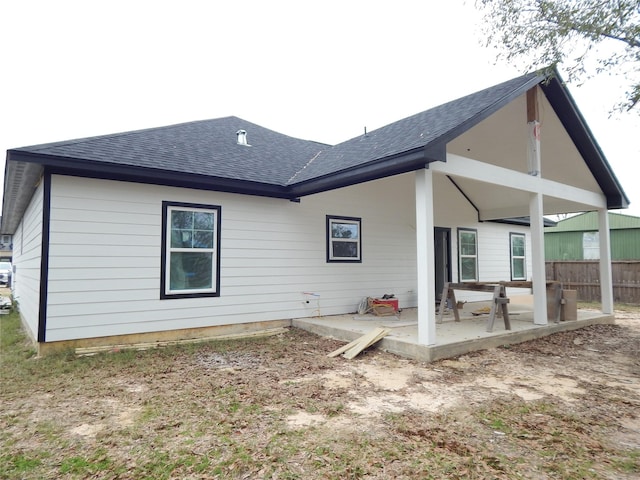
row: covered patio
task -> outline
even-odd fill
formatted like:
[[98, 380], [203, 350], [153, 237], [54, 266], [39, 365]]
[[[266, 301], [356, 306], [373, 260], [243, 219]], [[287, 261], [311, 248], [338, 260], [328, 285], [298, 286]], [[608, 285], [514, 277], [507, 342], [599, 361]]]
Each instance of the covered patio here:
[[[505, 84], [498, 88], [454, 101], [384, 128], [358, 142], [377, 153], [377, 147], [412, 138], [409, 134], [418, 125], [420, 141], [406, 145], [388, 158], [393, 165], [407, 162], [402, 170], [386, 170], [385, 176], [408, 172], [396, 194], [406, 201], [401, 211], [414, 213], [405, 234], [415, 235], [415, 251], [404, 248], [408, 257], [414, 253], [415, 287], [393, 282], [394, 265], [385, 264], [390, 280], [380, 283], [386, 291], [398, 293], [400, 307], [406, 307], [397, 318], [351, 315], [325, 316], [292, 320], [294, 326], [349, 342], [380, 326], [391, 330], [377, 345], [390, 352], [424, 361], [431, 361], [483, 349], [520, 342], [597, 323], [614, 322], [608, 209], [627, 207], [628, 201], [616, 178], [568, 92], [557, 78], [545, 82], [532, 78], [515, 86]], [[561, 321], [557, 315], [549, 313], [549, 303], [560, 306], [562, 297], [548, 291], [545, 268], [544, 237], [545, 216], [595, 210], [598, 214], [600, 311], [579, 311], [576, 320]], [[457, 323], [450, 308], [442, 322], [437, 308], [444, 285], [455, 285], [458, 290], [479, 290], [468, 286], [483, 283], [489, 289], [522, 280], [528, 288], [486, 298], [489, 311], [508, 310], [511, 329], [497, 317], [493, 328], [487, 328], [487, 315], [472, 315], [485, 299], [474, 292], [460, 292], [460, 298], [467, 301]], [[523, 239], [522, 268], [514, 268], [514, 253], [505, 242], [507, 231], [497, 232], [498, 226], [509, 228], [508, 237], [519, 234]], [[368, 169], [358, 181], [369, 180], [374, 176]], [[366, 151], [358, 149], [356, 158], [366, 158]], [[376, 254], [385, 257], [388, 251], [380, 249]], [[394, 242], [384, 245], [391, 251]]]
[[[567, 328], [578, 328], [594, 318], [612, 319], [613, 308], [608, 211], [617, 202], [626, 200], [623, 193], [614, 191], [607, 179], [614, 177], [594, 139], [582, 134], [586, 127], [576, 110], [571, 109], [572, 101], [565, 91], [555, 86], [535, 85], [511, 100], [507, 106], [487, 116], [470, 129], [467, 124], [456, 127], [453, 132], [439, 140], [447, 145], [439, 151], [436, 147], [427, 148], [427, 154], [432, 160], [425, 169], [415, 172], [415, 195], [417, 264], [417, 344], [433, 348], [422, 358], [431, 360], [445, 356], [436, 352], [445, 344], [451, 345], [448, 350], [458, 351], [452, 344], [477, 341], [480, 347], [508, 342], [506, 336], [520, 341]], [[459, 208], [437, 193], [437, 186], [446, 179], [450, 181], [475, 210], [479, 224], [503, 221], [518, 217], [527, 219], [529, 224], [531, 270], [524, 275], [535, 291], [525, 312], [512, 322], [514, 329], [506, 334], [497, 329], [492, 334], [472, 333], [474, 321], [469, 319], [451, 329], [446, 323], [440, 325], [434, 307], [437, 303], [439, 266], [432, 253], [436, 250], [433, 231]], [[598, 315], [581, 313], [581, 319], [571, 324], [558, 323], [548, 317], [544, 248], [544, 216], [580, 211], [596, 211], [598, 215], [601, 309]], [[488, 278], [489, 267], [478, 273], [477, 262], [470, 275], [461, 274], [462, 257], [458, 251], [458, 275], [449, 273], [452, 282], [505, 281], [509, 278]], [[512, 264], [511, 281], [515, 279]], [[544, 118], [544, 134], [540, 131]], [[494, 132], [501, 132], [498, 141]], [[449, 264], [457, 259], [448, 257]], [[461, 353], [467, 347], [460, 346]]]
[[614, 314], [606, 314], [593, 310], [578, 310], [577, 320], [561, 321], [557, 322], [551, 321], [544, 325], [535, 324], [531, 299], [525, 296], [509, 306], [509, 315], [511, 330], [506, 330], [503, 317], [496, 318], [492, 332], [487, 331], [488, 314], [473, 314], [480, 310], [486, 311], [489, 302], [476, 302], [466, 303], [460, 311], [460, 322], [456, 322], [451, 308], [446, 311], [442, 322], [435, 325], [437, 342], [428, 346], [419, 342], [418, 325], [418, 309], [409, 308], [391, 316], [384, 316], [351, 314], [297, 319], [292, 321], [292, 326], [323, 336], [334, 338], [346, 342], [350, 342], [379, 327], [390, 330], [389, 334], [371, 348], [378, 348], [404, 357], [426, 362], [453, 357], [475, 351], [524, 342], [556, 333], [585, 327], [597, 324], [614, 324]]

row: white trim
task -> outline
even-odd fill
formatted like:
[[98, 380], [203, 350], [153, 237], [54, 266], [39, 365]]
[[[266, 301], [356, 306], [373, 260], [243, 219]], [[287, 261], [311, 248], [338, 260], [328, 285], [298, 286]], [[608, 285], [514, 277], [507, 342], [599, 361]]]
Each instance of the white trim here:
[[[526, 243], [526, 236], [524, 233], [514, 232], [509, 232], [509, 250], [510, 254], [511, 270], [511, 280], [513, 281], [526, 280], [527, 276]], [[522, 255], [514, 255], [513, 250], [513, 238], [518, 237], [523, 239], [523, 248], [524, 250]], [[520, 277], [516, 277], [514, 274], [514, 259], [521, 260], [523, 263], [523, 275]]]
[[432, 287], [435, 283], [434, 230], [433, 173], [426, 169], [415, 171], [416, 232], [417, 249], [417, 280], [418, 302], [418, 343], [424, 345], [432, 345], [436, 343], [435, 287]]
[[[217, 270], [216, 251], [218, 247], [217, 242], [218, 234], [217, 230], [218, 220], [218, 211], [215, 209], [195, 207], [188, 207], [177, 205], [167, 205], [167, 221], [165, 234], [166, 244], [166, 255], [164, 259], [165, 265], [165, 295], [197, 294], [208, 293], [213, 293], [218, 290], [217, 279]], [[213, 242], [213, 246], [209, 248], [199, 247], [184, 248], [172, 247], [171, 243], [172, 237], [172, 213], [177, 211], [186, 212], [190, 212], [209, 213], [213, 215], [213, 224], [212, 228]], [[211, 255], [211, 287], [207, 288], [175, 289], [171, 289], [171, 265], [170, 261], [172, 253], [202, 253]]]
[[[600, 192], [593, 192], [550, 180], [536, 177], [509, 169], [489, 164], [468, 158], [452, 154], [447, 154], [447, 162], [433, 162], [429, 164], [429, 169], [435, 172], [471, 179], [489, 184], [505, 186], [514, 189], [532, 193], [536, 193], [567, 200], [598, 208], [606, 208], [606, 196]], [[492, 219], [485, 216], [481, 213], [481, 220]]]
[[613, 314], [614, 303], [613, 294], [613, 283], [612, 278], [609, 221], [608, 210], [604, 208], [598, 210], [600, 250], [600, 259], [599, 263], [601, 292], [601, 303], [602, 313], [609, 314]]
[[531, 194], [530, 201], [530, 219], [532, 251], [532, 280], [534, 308], [534, 324], [543, 325], [548, 324], [547, 307], [546, 276], [546, 271], [544, 251], [544, 230], [542, 200], [542, 194]]
[[[459, 227], [457, 230], [458, 254], [458, 274], [460, 282], [474, 282], [479, 280], [479, 274], [478, 270], [479, 260], [479, 255], [478, 234], [477, 229]], [[461, 243], [462, 245], [461, 236], [462, 233], [473, 233], [475, 240], [475, 254], [471, 255], [462, 253]], [[473, 278], [463, 278], [462, 275], [463, 271], [462, 264], [462, 258], [474, 258], [474, 272], [475, 274]]]
[[[357, 218], [348, 218], [337, 216], [328, 215], [328, 229], [327, 233], [328, 245], [328, 262], [361, 262], [361, 237], [362, 233], [361, 228], [361, 219]], [[357, 228], [357, 235], [355, 238], [345, 237], [347, 238], [333, 236], [333, 224], [340, 224], [355, 225]], [[343, 243], [354, 243], [356, 246], [356, 256], [343, 257], [334, 255], [333, 250], [333, 244], [338, 242]]]

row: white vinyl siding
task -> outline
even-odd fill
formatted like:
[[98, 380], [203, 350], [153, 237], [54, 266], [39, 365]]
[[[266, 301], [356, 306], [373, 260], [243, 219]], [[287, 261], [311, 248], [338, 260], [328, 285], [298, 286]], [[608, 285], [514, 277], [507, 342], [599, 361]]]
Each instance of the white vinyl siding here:
[[[452, 282], [461, 282], [456, 266], [458, 255], [457, 228], [469, 228], [477, 231], [478, 253], [478, 267], [479, 281], [491, 282], [510, 279], [509, 234], [515, 228], [511, 225], [486, 221], [479, 224], [477, 220], [477, 212], [451, 182], [444, 177], [435, 177], [434, 182], [434, 200], [437, 204], [435, 212], [435, 225], [440, 227], [451, 228], [452, 232], [451, 245], [451, 258], [453, 259]], [[463, 301], [480, 301], [487, 300], [491, 297], [481, 292], [457, 291], [456, 298]], [[526, 245], [527, 271], [531, 272], [531, 265], [530, 236], [527, 229], [523, 229], [526, 235]], [[510, 288], [507, 294], [529, 294], [531, 290]]]
[[[416, 233], [414, 175], [409, 173], [385, 179], [305, 197], [298, 203], [278, 199], [113, 181], [60, 176], [52, 177], [47, 336], [48, 341], [193, 328], [354, 312], [362, 297], [395, 293], [402, 309], [416, 306]], [[220, 297], [183, 298], [171, 302], [160, 298], [161, 278], [162, 202], [168, 201], [221, 206], [220, 255]], [[446, 178], [441, 177], [434, 186], [434, 198], [448, 207], [436, 211], [436, 225], [454, 229], [463, 226], [476, 229], [478, 236], [478, 269], [481, 281], [509, 279], [510, 259], [505, 247], [509, 240], [509, 226], [488, 222], [478, 223], [476, 213]], [[326, 215], [360, 218], [366, 231], [362, 263], [326, 263]], [[457, 241], [452, 239], [452, 258], [457, 258]]]
[[[484, 222], [477, 225], [478, 239], [478, 263], [479, 281], [486, 282], [506, 281], [511, 279], [511, 265], [509, 251], [510, 232], [514, 226], [498, 223]], [[485, 300], [491, 297], [479, 292], [461, 292], [456, 292], [456, 296], [465, 301], [476, 301]], [[526, 270], [531, 271], [530, 235], [526, 233], [525, 243], [526, 247]], [[506, 294], [531, 294], [530, 289], [523, 289], [509, 288]]]
[[[354, 312], [361, 297], [395, 293], [404, 306], [415, 306], [415, 224], [411, 176], [399, 177], [303, 198], [300, 204], [277, 199], [112, 181], [54, 176], [52, 183], [47, 341], [297, 318], [312, 315], [317, 309], [323, 315]], [[223, 211], [220, 236], [220, 297], [188, 298], [177, 301], [160, 300], [161, 233], [161, 204], [168, 199], [172, 201], [221, 206]], [[367, 251], [372, 257], [364, 263], [326, 264], [326, 217], [327, 213], [358, 216], [367, 226]], [[320, 302], [305, 303], [305, 292], [317, 293]]]
[[39, 316], [41, 273], [43, 217], [43, 184], [41, 183], [37, 189], [13, 237], [14, 244], [13, 249], [13, 265], [15, 272], [13, 279], [13, 295], [18, 304], [23, 323], [27, 328], [31, 337], [37, 339]]

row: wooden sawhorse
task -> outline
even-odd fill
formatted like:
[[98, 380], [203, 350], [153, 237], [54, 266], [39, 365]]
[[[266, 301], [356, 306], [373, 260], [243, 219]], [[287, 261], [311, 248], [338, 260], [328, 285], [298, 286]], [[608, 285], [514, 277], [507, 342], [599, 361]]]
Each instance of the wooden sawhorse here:
[[438, 324], [442, 323], [444, 311], [446, 305], [447, 299], [451, 300], [455, 321], [460, 323], [460, 319], [454, 290], [479, 291], [493, 293], [492, 301], [486, 330], [488, 332], [492, 332], [494, 324], [496, 313], [501, 312], [504, 319], [506, 331], [511, 329], [507, 305], [510, 301], [506, 296], [506, 289], [504, 284], [467, 282], [463, 283], [456, 283], [446, 282], [443, 289], [437, 321]]

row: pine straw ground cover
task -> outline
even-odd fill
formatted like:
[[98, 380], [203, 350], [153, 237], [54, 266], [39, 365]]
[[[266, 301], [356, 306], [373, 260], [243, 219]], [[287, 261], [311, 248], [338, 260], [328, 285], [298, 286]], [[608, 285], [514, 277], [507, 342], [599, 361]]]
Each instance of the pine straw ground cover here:
[[489, 350], [425, 365], [371, 349], [351, 361], [325, 356], [341, 344], [294, 329], [278, 336], [248, 340], [223, 341], [138, 352], [131, 351], [76, 358], [72, 353], [37, 359], [26, 342], [15, 314], [0, 317], [2, 349], [0, 423], [0, 479], [213, 479], [313, 479], [320, 478], [519, 479], [628, 479], [640, 477], [640, 316], [637, 308], [618, 312], [618, 324], [592, 327], [514, 346]]

